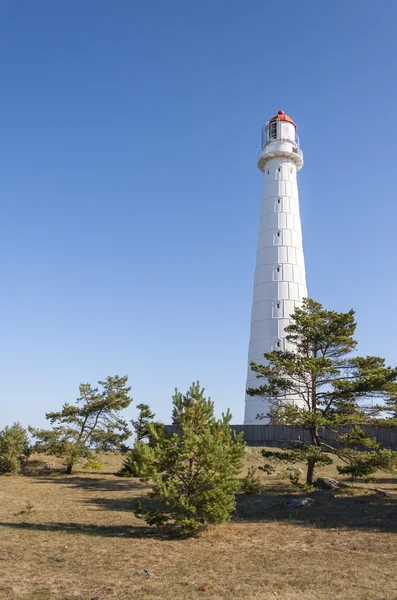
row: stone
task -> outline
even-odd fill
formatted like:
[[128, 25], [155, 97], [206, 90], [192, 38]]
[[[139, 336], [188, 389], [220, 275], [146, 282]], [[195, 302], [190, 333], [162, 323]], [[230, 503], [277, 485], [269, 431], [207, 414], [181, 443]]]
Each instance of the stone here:
[[323, 490], [332, 490], [337, 489], [341, 486], [340, 485], [338, 481], [332, 478], [325, 477], [323, 478], [319, 478], [315, 481], [314, 486]]
[[300, 468], [298, 467], [290, 466], [285, 469], [292, 472], [293, 472], [300, 475], [303, 475], [304, 471]]
[[286, 502], [286, 508], [295, 509], [300, 508], [306, 506], [310, 506], [314, 504], [314, 500], [311, 498], [306, 497], [308, 498], [289, 498]]
[[381, 497], [385, 497], [390, 498], [391, 496], [391, 495], [387, 490], [380, 488], [370, 488], [370, 490], [374, 492], [377, 495]]

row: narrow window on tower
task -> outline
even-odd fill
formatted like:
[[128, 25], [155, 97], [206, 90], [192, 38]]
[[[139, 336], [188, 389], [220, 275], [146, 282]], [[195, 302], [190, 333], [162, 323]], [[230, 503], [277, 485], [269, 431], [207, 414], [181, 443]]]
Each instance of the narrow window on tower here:
[[279, 205], [281, 202], [281, 198], [279, 197], [277, 202], [278, 202]]
[[280, 231], [277, 232], [277, 237], [280, 237]]
[[[280, 312], [281, 305], [279, 301], [277, 301], [272, 304], [272, 317], [278, 319], [282, 316], [281, 311]], [[274, 346], [271, 348], [274, 349]]]
[[278, 171], [279, 172], [281, 172], [281, 168], [279, 166]]
[[276, 340], [272, 340], [271, 347], [272, 351], [278, 351], [276, 350], [282, 351], [283, 349], [283, 340], [279, 339], [274, 339]]
[[[280, 263], [279, 265], [275, 265], [273, 269], [273, 280], [276, 281], [281, 281], [282, 279], [282, 269]], [[276, 244], [277, 246], [277, 243]]]
[[277, 121], [269, 123], [269, 140], [277, 139]]

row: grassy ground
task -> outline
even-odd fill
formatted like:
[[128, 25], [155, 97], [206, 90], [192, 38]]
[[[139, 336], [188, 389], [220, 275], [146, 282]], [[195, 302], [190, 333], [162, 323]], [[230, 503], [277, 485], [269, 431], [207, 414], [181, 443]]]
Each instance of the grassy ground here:
[[[137, 480], [117, 478], [114, 474], [120, 466], [119, 456], [104, 457], [102, 473], [77, 472], [70, 476], [55, 472], [43, 472], [40, 460], [31, 462], [31, 475], [23, 477], [1, 477], [0, 482], [0, 598], [10, 600], [76, 600], [211, 599], [350, 600], [397, 600], [397, 480], [380, 475], [378, 485], [392, 492], [392, 498], [382, 500], [367, 489], [375, 485], [359, 484], [338, 497], [326, 496], [317, 499], [315, 505], [290, 512], [285, 507], [286, 495], [298, 493], [288, 482], [286, 472], [263, 478], [268, 493], [260, 496], [239, 495], [236, 514], [230, 524], [210, 528], [198, 539], [174, 539], [148, 527], [134, 516], [131, 510], [134, 498], [146, 495], [148, 488]], [[261, 463], [257, 449], [247, 449], [246, 465]], [[144, 569], [152, 573], [150, 578], [141, 573]], [[323, 474], [335, 474], [329, 467]]]

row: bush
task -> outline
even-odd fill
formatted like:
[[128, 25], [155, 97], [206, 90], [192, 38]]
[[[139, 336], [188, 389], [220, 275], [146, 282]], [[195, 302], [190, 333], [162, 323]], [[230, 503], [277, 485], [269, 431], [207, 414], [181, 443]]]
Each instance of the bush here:
[[341, 466], [337, 465], [337, 469], [340, 474], [349, 476], [352, 483], [359, 478], [369, 478], [375, 474], [377, 470], [388, 472], [395, 472], [397, 469], [397, 452], [386, 449], [363, 452], [362, 451], [350, 450], [344, 453], [345, 465]]
[[259, 478], [256, 474], [258, 469], [252, 465], [248, 470], [246, 477], [242, 479], [241, 484], [241, 491], [247, 494], [256, 495], [260, 495], [264, 490], [264, 486], [260, 482]]
[[231, 416], [229, 412], [220, 419], [214, 418], [214, 403], [204, 397], [204, 391], [197, 383], [192, 385], [188, 392], [184, 395], [177, 391], [173, 397], [173, 423], [179, 432], [168, 436], [163, 430], [150, 426], [149, 431], [150, 444], [142, 444], [140, 448], [142, 453], [140, 457], [142, 467], [141, 475], [151, 479], [154, 484], [150, 496], [158, 498], [169, 509], [156, 511], [143, 509], [142, 505], [138, 505], [135, 514], [144, 518], [148, 524], [160, 526], [170, 522], [177, 524], [186, 532], [195, 533], [200, 526], [228, 521], [235, 507], [235, 495], [241, 486], [237, 477], [241, 470], [245, 446], [241, 435], [236, 435], [231, 431], [230, 424]]
[[5, 427], [0, 433], [0, 473], [11, 473], [16, 474], [20, 473], [23, 467], [27, 461], [30, 453], [30, 447], [26, 431], [19, 423], [15, 423], [10, 427]]
[[94, 470], [98, 471], [102, 468], [102, 464], [93, 456], [90, 456], [87, 460], [87, 461], [83, 468], [88, 471]]
[[124, 460], [121, 468], [117, 475], [124, 477], [137, 477], [138, 475], [135, 466], [135, 462], [134, 449], [129, 451]]
[[125, 477], [142, 477], [144, 470], [142, 461], [145, 461], [145, 453], [144, 448], [146, 444], [151, 445], [155, 436], [156, 432], [161, 433], [164, 427], [162, 424], [154, 420], [155, 415], [150, 409], [149, 405], [145, 404], [139, 404], [137, 408], [139, 412], [136, 420], [131, 421], [134, 430], [135, 442], [133, 448], [129, 450], [124, 461], [121, 469], [118, 475]]
[[118, 475], [124, 477], [140, 477], [146, 475], [145, 470], [144, 464], [145, 460], [143, 447], [147, 445], [142, 442], [137, 441], [132, 449], [128, 453], [125, 458], [121, 469]]

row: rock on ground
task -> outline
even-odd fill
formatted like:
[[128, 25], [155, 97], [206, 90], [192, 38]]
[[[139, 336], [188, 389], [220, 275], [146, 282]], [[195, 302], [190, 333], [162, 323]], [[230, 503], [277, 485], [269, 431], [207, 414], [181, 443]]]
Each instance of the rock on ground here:
[[294, 509], [303, 507], [304, 506], [311, 506], [314, 502], [315, 501], [311, 498], [289, 498], [286, 502], [286, 507]]
[[332, 478], [326, 477], [322, 478], [319, 478], [315, 481], [314, 486], [323, 490], [330, 490], [337, 489], [341, 486], [340, 485], [338, 481]]
[[301, 468], [292, 466], [288, 466], [286, 470], [296, 473], [299, 473], [299, 475], [302, 475], [304, 472]]
[[391, 497], [391, 495], [387, 490], [380, 488], [370, 488], [370, 490], [374, 492], [377, 495], [381, 497]]

